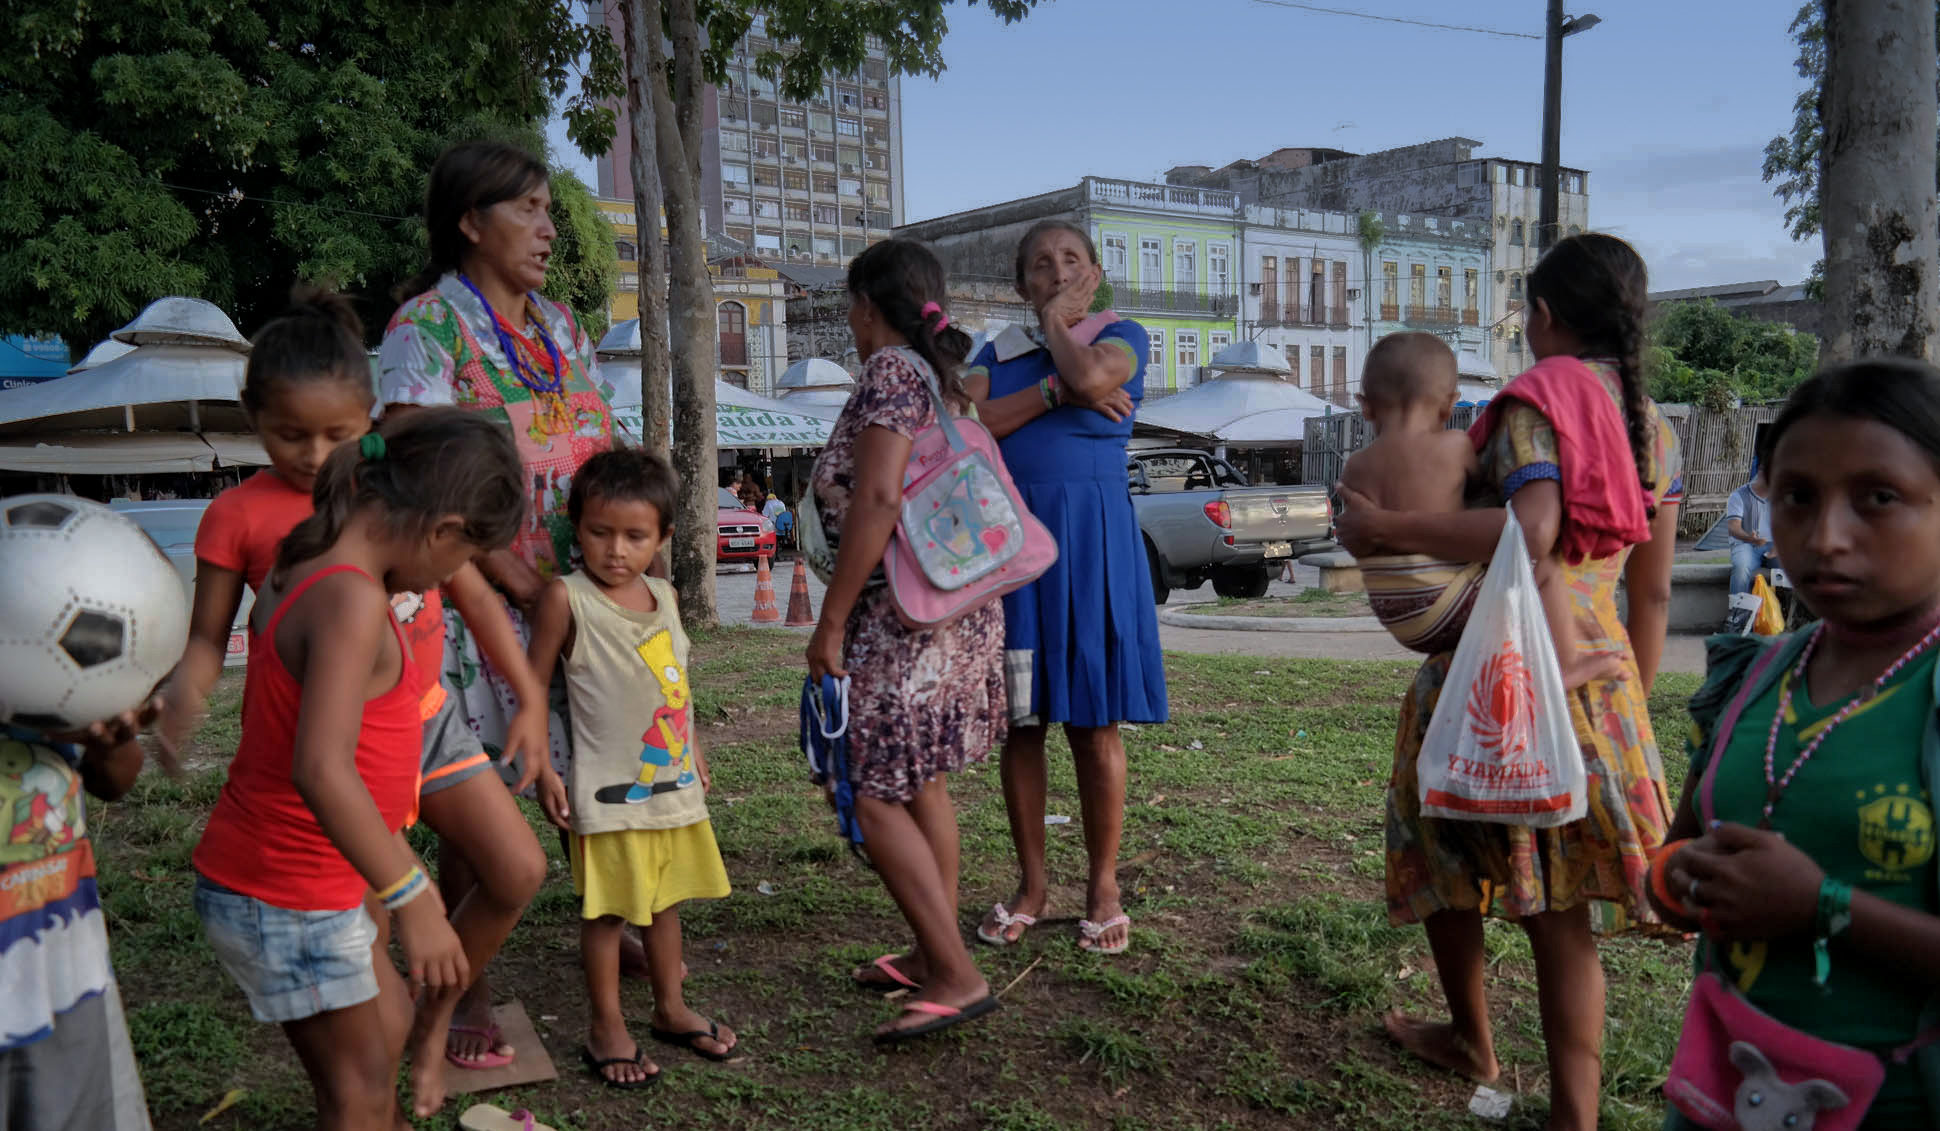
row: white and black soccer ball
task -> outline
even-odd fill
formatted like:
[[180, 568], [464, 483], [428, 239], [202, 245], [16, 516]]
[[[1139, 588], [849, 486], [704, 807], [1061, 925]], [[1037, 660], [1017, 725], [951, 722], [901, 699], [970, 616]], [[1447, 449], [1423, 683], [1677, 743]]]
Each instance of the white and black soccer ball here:
[[64, 495], [27, 495], [0, 499], [0, 575], [6, 589], [0, 599], [0, 720], [40, 732], [74, 731], [141, 705], [181, 658], [187, 641], [189, 609], [179, 574], [155, 542], [132, 520], [96, 503]]

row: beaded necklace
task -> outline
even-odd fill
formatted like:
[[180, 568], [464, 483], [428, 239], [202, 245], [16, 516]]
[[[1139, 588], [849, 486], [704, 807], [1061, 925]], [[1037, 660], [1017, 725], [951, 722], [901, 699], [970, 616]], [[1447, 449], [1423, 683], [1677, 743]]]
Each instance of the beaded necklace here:
[[1770, 830], [1774, 808], [1799, 771], [1821, 747], [1831, 732], [1863, 704], [1873, 699], [1884, 686], [1909, 663], [1940, 639], [1940, 623], [1936, 623], [1925, 635], [1890, 664], [1869, 684], [1861, 689], [1824, 725], [1810, 742], [1796, 757], [1782, 777], [1775, 775], [1775, 751], [1781, 726], [1790, 709], [1795, 688], [1804, 681], [1805, 669], [1826, 630], [1822, 622], [1810, 637], [1790, 678], [1785, 685], [1769, 731], [1765, 749], [1763, 769], [1767, 792], [1758, 828]]
[[524, 334], [511, 326], [506, 318], [495, 309], [468, 277], [461, 273], [457, 277], [479, 301], [490, 316], [501, 349], [507, 358], [515, 378], [531, 394], [540, 411], [535, 414], [534, 427], [549, 436], [571, 430], [572, 415], [564, 395], [565, 364], [557, 345], [540, 318], [532, 311], [529, 297], [525, 299], [528, 316], [550, 361], [551, 373], [542, 375], [537, 364], [540, 358], [538, 351]]

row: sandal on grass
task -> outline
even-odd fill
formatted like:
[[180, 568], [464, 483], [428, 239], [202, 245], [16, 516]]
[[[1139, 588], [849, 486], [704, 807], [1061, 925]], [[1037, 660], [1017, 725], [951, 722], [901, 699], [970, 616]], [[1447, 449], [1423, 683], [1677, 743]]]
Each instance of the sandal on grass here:
[[879, 1032], [874, 1035], [874, 1042], [879, 1045], [893, 1045], [909, 1042], [941, 1032], [962, 1023], [993, 1012], [999, 1008], [999, 1003], [994, 994], [987, 994], [982, 998], [960, 1009], [940, 1003], [924, 1000], [909, 1000], [901, 1006], [903, 1013], [922, 1013], [930, 1016], [932, 1020], [919, 1025]]
[[619, 1065], [642, 1065], [645, 1059], [643, 1051], [636, 1046], [636, 1052], [628, 1057], [598, 1058], [587, 1045], [581, 1047], [581, 1058], [589, 1072], [596, 1080], [609, 1087], [621, 1090], [640, 1090], [650, 1087], [658, 1082], [661, 1073], [657, 1070], [640, 1080], [617, 1080], [607, 1075], [604, 1069]]
[[529, 1111], [522, 1109], [510, 1113], [492, 1104], [478, 1104], [466, 1110], [459, 1118], [459, 1127], [466, 1131], [555, 1131], [550, 1126], [538, 1123]]
[[[448, 1027], [448, 1037], [445, 1057], [452, 1066], [465, 1070], [479, 1071], [500, 1068], [512, 1064], [516, 1058], [515, 1052], [498, 1052], [499, 1046], [508, 1044], [500, 1027], [495, 1023], [482, 1027], [453, 1024]], [[453, 1033], [481, 1037], [487, 1042], [485, 1053], [473, 1058], [465, 1058], [450, 1050], [449, 1035]]]
[[[875, 959], [865, 967], [860, 968], [851, 976], [857, 987], [880, 992], [891, 992], [898, 988], [921, 990], [919, 984], [894, 966], [894, 960], [900, 956], [896, 954], [886, 954]], [[871, 970], [880, 972], [881, 978], [869, 974]]]
[[991, 915], [997, 922], [998, 928], [995, 933], [990, 933], [981, 923], [976, 933], [978, 939], [987, 944], [995, 946], [1009, 946], [1021, 940], [1021, 932], [1017, 939], [1009, 938], [1008, 931], [1014, 924], [1028, 929], [1036, 924], [1037, 919], [1032, 915], [1010, 912], [1001, 902], [992, 905]]
[[683, 1032], [676, 1032], [654, 1026], [650, 1028], [650, 1034], [654, 1040], [665, 1044], [684, 1048], [697, 1055], [714, 1062], [726, 1062], [740, 1058], [738, 1041], [719, 1053], [701, 1048], [697, 1041], [707, 1039], [719, 1044], [725, 1044], [720, 1040], [718, 1023], [710, 1020], [707, 1028]]
[[[1120, 914], [1109, 919], [1102, 923], [1094, 923], [1088, 920], [1081, 920], [1078, 924], [1081, 949], [1101, 955], [1113, 955], [1122, 953], [1128, 949], [1130, 944], [1129, 934], [1130, 920], [1126, 915]], [[1105, 933], [1120, 925], [1127, 929], [1126, 941], [1115, 946], [1108, 947], [1103, 945], [1099, 941]]]

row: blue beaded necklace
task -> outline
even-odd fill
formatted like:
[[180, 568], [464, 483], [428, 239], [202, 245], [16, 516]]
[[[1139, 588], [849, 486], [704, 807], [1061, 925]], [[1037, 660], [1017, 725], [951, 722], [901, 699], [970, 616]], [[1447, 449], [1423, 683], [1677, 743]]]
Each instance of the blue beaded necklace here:
[[516, 379], [531, 392], [538, 395], [557, 395], [563, 392], [565, 369], [560, 351], [541, 320], [534, 319], [533, 323], [552, 363], [552, 374], [548, 377], [542, 376], [535, 366], [525, 360], [512, 336], [505, 327], [503, 317], [497, 313], [476, 285], [464, 273], [459, 273], [458, 278], [480, 303], [490, 317], [501, 348], [507, 357]]

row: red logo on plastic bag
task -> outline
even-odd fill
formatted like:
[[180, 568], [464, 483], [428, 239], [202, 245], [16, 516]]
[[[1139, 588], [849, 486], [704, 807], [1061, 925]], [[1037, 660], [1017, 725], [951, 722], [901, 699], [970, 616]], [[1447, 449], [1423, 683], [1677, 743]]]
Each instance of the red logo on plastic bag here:
[[1470, 693], [1468, 713], [1471, 730], [1482, 754], [1503, 763], [1517, 761], [1529, 751], [1534, 720], [1534, 687], [1531, 672], [1522, 654], [1512, 641], [1505, 641], [1500, 650], [1486, 659]]

